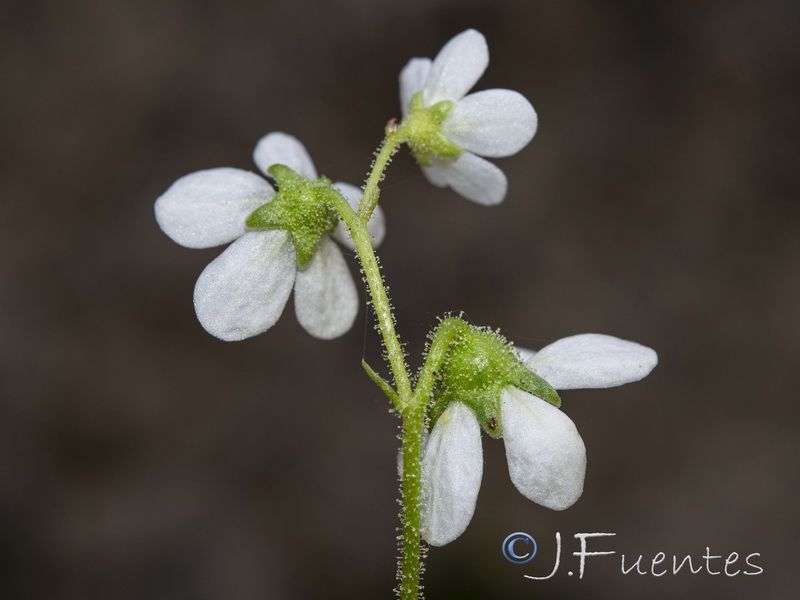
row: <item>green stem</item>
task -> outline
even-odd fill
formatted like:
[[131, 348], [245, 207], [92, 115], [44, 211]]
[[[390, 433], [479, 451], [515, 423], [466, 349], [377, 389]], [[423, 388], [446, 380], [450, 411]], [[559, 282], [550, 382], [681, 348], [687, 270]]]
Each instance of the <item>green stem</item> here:
[[349, 229], [358, 253], [376, 316], [399, 397], [399, 410], [403, 409], [411, 403], [413, 395], [411, 383], [406, 364], [404, 351], [395, 330], [394, 319], [390, 302], [384, 286], [381, 271], [372, 244], [372, 240], [367, 227], [367, 220], [353, 210], [343, 196], [337, 193], [330, 195], [330, 201]]
[[469, 327], [462, 319], [455, 317], [449, 317], [441, 321], [435, 332], [414, 391], [414, 404], [425, 406], [429, 400], [437, 374], [445, 358], [450, 345], [458, 333]]
[[403, 460], [401, 500], [402, 504], [402, 532], [401, 563], [398, 568], [399, 588], [399, 596], [401, 600], [418, 600], [420, 596], [419, 589], [422, 562], [421, 543], [421, 474], [422, 432], [424, 424], [424, 404], [407, 411], [403, 414], [402, 437], [402, 450]]
[[392, 401], [402, 418], [402, 441], [403, 469], [401, 486], [402, 526], [401, 564], [398, 571], [399, 587], [397, 591], [401, 600], [417, 600], [420, 596], [420, 580], [422, 553], [420, 528], [421, 524], [421, 451], [425, 409], [432, 384], [425, 395], [414, 392], [405, 359], [405, 353], [395, 330], [394, 316], [368, 229], [367, 224], [378, 202], [383, 174], [393, 155], [404, 140], [398, 133], [393, 120], [386, 127], [386, 136], [374, 162], [357, 212], [351, 208], [345, 198], [338, 194], [331, 194], [331, 203], [349, 229], [358, 253], [397, 391], [384, 389], [379, 376], [367, 367], [367, 373]]
[[378, 203], [380, 191], [379, 186], [384, 176], [384, 171], [404, 140], [398, 133], [395, 118], [386, 125], [386, 136], [377, 154], [364, 188], [364, 192], [358, 211], [359, 216], [363, 219], [368, 220]]

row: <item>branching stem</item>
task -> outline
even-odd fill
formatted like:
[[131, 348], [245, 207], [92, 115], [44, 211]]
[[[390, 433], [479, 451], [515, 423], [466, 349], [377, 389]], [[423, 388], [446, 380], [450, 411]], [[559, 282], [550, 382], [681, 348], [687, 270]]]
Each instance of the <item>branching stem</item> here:
[[[420, 379], [423, 385], [414, 390], [405, 359], [405, 352], [396, 332], [394, 316], [367, 224], [378, 203], [380, 194], [379, 184], [392, 157], [404, 140], [402, 132], [398, 132], [393, 120], [389, 122], [383, 144], [378, 151], [366, 184], [358, 210], [354, 211], [343, 196], [332, 193], [331, 203], [347, 226], [354, 241], [367, 283], [382, 339], [393, 377], [396, 393], [369, 367], [367, 373], [376, 384], [392, 401], [402, 418], [402, 448], [403, 464], [401, 488], [402, 522], [398, 595], [401, 600], [418, 600], [420, 596], [420, 581], [422, 554], [421, 533], [421, 468], [422, 436], [426, 406], [435, 380], [436, 371], [444, 358], [445, 340], [433, 343]], [[439, 330], [452, 328], [449, 318], [440, 325]]]

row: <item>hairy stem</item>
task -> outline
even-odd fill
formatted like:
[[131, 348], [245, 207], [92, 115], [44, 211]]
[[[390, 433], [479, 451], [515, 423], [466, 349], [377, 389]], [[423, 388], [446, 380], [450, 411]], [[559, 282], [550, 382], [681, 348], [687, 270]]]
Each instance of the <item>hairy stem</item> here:
[[352, 209], [345, 198], [337, 193], [331, 195], [331, 202], [346, 224], [355, 243], [357, 251], [364, 273], [389, 363], [392, 371], [399, 398], [398, 410], [402, 410], [412, 403], [412, 387], [405, 360], [405, 354], [395, 329], [392, 308], [384, 284], [377, 257], [372, 246], [372, 240], [367, 227], [368, 217], [364, 218]]
[[332, 194], [331, 203], [349, 228], [364, 272], [383, 343], [393, 376], [396, 392], [385, 389], [378, 375], [368, 368], [367, 373], [392, 401], [402, 418], [402, 444], [403, 466], [401, 489], [402, 514], [401, 561], [398, 572], [399, 586], [397, 590], [400, 600], [417, 600], [420, 596], [420, 580], [422, 559], [421, 544], [421, 451], [425, 409], [432, 384], [428, 386], [426, 394], [415, 394], [405, 360], [405, 354], [396, 332], [393, 313], [367, 225], [379, 199], [380, 187], [384, 171], [403, 140], [397, 132], [394, 120], [386, 126], [386, 138], [378, 151], [357, 212], [352, 209], [344, 197], [338, 194]]
[[403, 141], [402, 137], [397, 132], [396, 122], [393, 118], [386, 126], [386, 136], [377, 154], [364, 188], [364, 193], [357, 214], [363, 219], [368, 220], [378, 203], [380, 191], [379, 184], [383, 179], [385, 170], [394, 155]]
[[449, 317], [441, 321], [434, 334], [423, 366], [420, 372], [414, 392], [414, 399], [415, 405], [426, 406], [434, 385], [437, 374], [443, 363], [450, 345], [458, 333], [469, 327], [462, 319], [455, 317]]
[[424, 424], [424, 404], [407, 411], [403, 414], [402, 441], [403, 468], [402, 473], [402, 531], [401, 562], [398, 569], [399, 587], [399, 596], [401, 600], [416, 600], [420, 597], [419, 588], [422, 564], [421, 543], [421, 454], [422, 432]]

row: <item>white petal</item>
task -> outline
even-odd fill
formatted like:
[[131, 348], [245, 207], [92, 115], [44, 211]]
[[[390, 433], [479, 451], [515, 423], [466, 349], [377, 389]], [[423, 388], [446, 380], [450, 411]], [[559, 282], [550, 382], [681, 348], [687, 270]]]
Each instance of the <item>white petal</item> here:
[[498, 89], [492, 89], [468, 95], [457, 103], [442, 123], [442, 131], [447, 138], [461, 148], [486, 157], [499, 157], [512, 155], [528, 144], [535, 134], [537, 126], [537, 116], [535, 110], [525, 97], [514, 91]]
[[430, 70], [432, 62], [429, 58], [412, 58], [406, 65], [400, 73], [400, 97], [402, 116], [406, 115], [412, 98], [417, 92], [421, 91]]
[[617, 386], [640, 380], [651, 372], [658, 361], [656, 352], [645, 346], [611, 336], [598, 334], [582, 334], [561, 339], [543, 348], [528, 362], [528, 366], [555, 389], [604, 388]]
[[[369, 232], [373, 240], [373, 247], [377, 248], [382, 242], [385, 236], [385, 222], [384, 213], [378, 205], [373, 212], [371, 217], [367, 225]], [[343, 194], [353, 210], [357, 211], [364, 191], [353, 185], [341, 182], [336, 182], [332, 186]], [[355, 251], [355, 244], [344, 222], [340, 221], [333, 233], [333, 238], [350, 249]]]
[[563, 510], [575, 503], [582, 493], [586, 466], [585, 446], [573, 422], [560, 410], [547, 402], [517, 388], [507, 387], [502, 392], [503, 435], [510, 476], [516, 488], [528, 499], [553, 510]]
[[280, 132], [273, 132], [261, 138], [257, 144], [253, 154], [254, 162], [266, 175], [269, 167], [275, 164], [285, 165], [297, 173], [309, 179], [317, 178], [317, 171], [304, 145], [296, 137]]
[[474, 513], [482, 475], [483, 460], [479, 424], [471, 409], [459, 402], [452, 402], [437, 420], [426, 445], [422, 463], [423, 504], [422, 509], [422, 536], [432, 546], [442, 546], [458, 538], [466, 529]]
[[423, 101], [425, 106], [430, 106], [443, 100], [460, 100], [474, 86], [485, 70], [489, 62], [488, 48], [484, 36], [476, 30], [470, 29], [459, 34], [446, 43], [433, 61], [424, 86]]
[[493, 164], [469, 152], [465, 151], [453, 160], [445, 162], [433, 157], [431, 167], [423, 167], [423, 171], [430, 180], [439, 185], [447, 185], [466, 198], [480, 204], [488, 206], [499, 204], [504, 198], [507, 190], [507, 180], [503, 172]]
[[422, 167], [422, 171], [428, 181], [434, 185], [444, 188], [448, 186], [448, 180], [445, 174], [447, 169], [447, 165], [438, 165], [434, 164], [430, 167]]
[[229, 247], [202, 272], [196, 283], [194, 294], [194, 304], [199, 321], [208, 332], [224, 341], [235, 341], [251, 337], [269, 329], [280, 317], [294, 283], [296, 267], [295, 248], [287, 231], [279, 229], [246, 233]]
[[257, 208], [267, 201], [262, 196], [274, 197], [274, 191], [267, 181], [254, 173], [232, 168], [217, 168], [192, 173], [177, 180], [155, 202], [155, 216], [160, 227], [173, 241], [190, 248], [206, 248], [228, 243], [245, 233], [245, 219]]
[[358, 294], [351, 274], [340, 250], [328, 235], [321, 238], [319, 248], [306, 267], [297, 271], [295, 287], [295, 310], [299, 322], [312, 336], [322, 339], [332, 339], [345, 333], [351, 328], [358, 311]]

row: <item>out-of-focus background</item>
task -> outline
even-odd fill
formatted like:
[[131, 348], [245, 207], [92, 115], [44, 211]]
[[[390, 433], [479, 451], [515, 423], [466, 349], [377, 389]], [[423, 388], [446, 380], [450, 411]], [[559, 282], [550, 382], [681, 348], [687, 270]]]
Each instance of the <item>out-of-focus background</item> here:
[[[523, 92], [540, 114], [540, 129], [530, 147], [498, 162], [511, 182], [505, 203], [489, 210], [428, 184], [405, 150], [394, 160], [382, 196], [390, 232], [380, 251], [403, 337], [417, 366], [427, 330], [446, 312], [463, 310], [474, 323], [496, 327], [520, 345], [535, 348], [576, 332], [608, 333], [657, 348], [660, 366], [644, 381], [617, 389], [564, 392], [563, 407], [585, 437], [589, 464], [584, 496], [567, 512], [554, 513], [523, 499], [508, 480], [502, 444], [485, 438], [485, 474], [474, 522], [458, 541], [430, 552], [426, 582], [429, 598], [795, 598], [798, 582], [798, 343], [800, 339], [800, 232], [797, 97], [799, 3], [774, 0], [643, 2], [468, 0], [260, 0], [75, 0], [71, 2], [6, 0], [0, 6], [0, 593], [3, 599], [288, 599], [389, 598], [395, 574], [397, 420], [360, 368], [364, 356], [380, 367], [378, 340], [364, 309], [351, 333], [333, 342], [314, 341], [298, 325], [290, 306], [272, 331], [248, 341], [226, 344], [207, 335], [195, 320], [191, 300], [195, 278], [219, 250], [191, 251], [170, 242], [153, 221], [153, 202], [176, 178], [217, 165], [253, 169], [250, 152], [261, 135], [280, 129], [303, 140], [322, 174], [360, 185], [389, 118], [399, 116], [397, 74], [411, 56], [433, 56], [450, 37], [471, 26], [487, 35], [492, 63], [477, 88], [505, 87]], [[519, 530], [539, 541], [539, 556], [526, 566], [511, 565], [501, 556], [501, 540]], [[589, 543], [589, 550], [617, 552], [588, 558], [583, 579], [578, 577], [576, 532], [616, 533]], [[651, 562], [664, 552], [656, 573], [689, 554], [702, 573], [653, 576]], [[553, 570], [556, 531], [563, 537], [561, 568], [549, 581], [530, 581]], [[621, 573], [621, 554], [629, 568], [638, 556], [645, 575]]]

